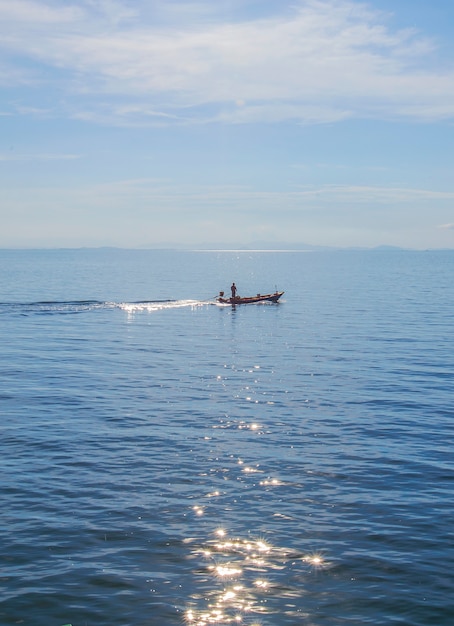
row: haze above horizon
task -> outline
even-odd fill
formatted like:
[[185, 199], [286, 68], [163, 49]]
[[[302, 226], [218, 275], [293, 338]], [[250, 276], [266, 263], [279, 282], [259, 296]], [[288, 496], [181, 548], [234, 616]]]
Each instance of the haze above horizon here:
[[55, 0], [0, 0], [1, 91], [0, 114], [3, 140], [0, 149], [0, 179], [2, 187], [0, 247], [154, 247], [169, 241], [181, 246], [198, 245], [201, 241], [275, 244], [344, 247], [454, 248], [453, 122], [454, 118], [454, 6], [451, 1], [393, 0], [224, 0], [220, 1], [144, 0], [76, 0], [62, 4]]

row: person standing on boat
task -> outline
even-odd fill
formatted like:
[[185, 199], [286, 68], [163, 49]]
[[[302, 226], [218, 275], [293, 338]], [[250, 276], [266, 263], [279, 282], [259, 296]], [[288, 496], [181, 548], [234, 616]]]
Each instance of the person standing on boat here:
[[233, 281], [231, 288], [231, 295], [232, 299], [235, 299], [237, 290], [237, 288], [234, 282]]

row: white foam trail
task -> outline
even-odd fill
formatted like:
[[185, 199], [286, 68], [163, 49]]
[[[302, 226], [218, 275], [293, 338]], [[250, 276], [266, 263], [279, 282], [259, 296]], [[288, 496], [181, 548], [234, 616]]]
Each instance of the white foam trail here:
[[164, 301], [128, 303], [119, 303], [117, 306], [121, 309], [129, 313], [140, 312], [144, 311], [147, 312], [152, 312], [167, 309], [171, 309], [187, 307], [194, 307], [192, 308], [203, 306], [211, 303], [207, 301], [189, 300], [178, 300], [174, 301]]

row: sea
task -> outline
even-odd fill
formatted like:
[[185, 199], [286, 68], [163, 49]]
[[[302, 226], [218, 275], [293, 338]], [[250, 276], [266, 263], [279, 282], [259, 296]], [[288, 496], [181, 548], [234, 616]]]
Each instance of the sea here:
[[[0, 520], [0, 624], [31, 626], [298, 626], [368, 625], [447, 626], [454, 624], [454, 251], [367, 250], [227, 251], [105, 249], [0, 250]], [[280, 303], [232, 306], [215, 303], [220, 289], [228, 293], [233, 280], [241, 296], [284, 290]]]

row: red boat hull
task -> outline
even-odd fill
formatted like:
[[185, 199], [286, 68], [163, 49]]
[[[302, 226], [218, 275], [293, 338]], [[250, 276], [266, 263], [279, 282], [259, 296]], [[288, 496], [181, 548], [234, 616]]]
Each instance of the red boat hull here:
[[276, 303], [283, 294], [285, 292], [274, 292], [276, 293], [263, 295], [259, 294], [255, 296], [247, 297], [242, 297], [228, 298], [218, 297], [217, 301], [222, 304], [228, 304], [232, 305], [243, 304], [252, 304], [268, 302]]

